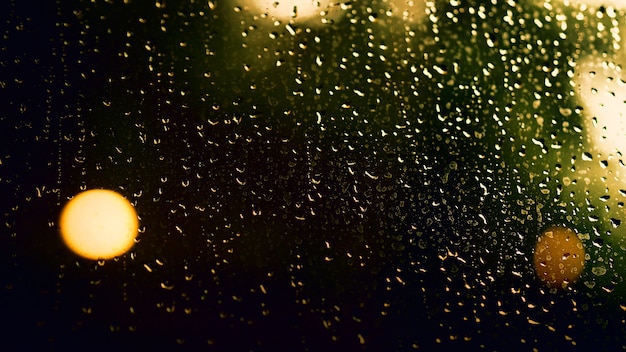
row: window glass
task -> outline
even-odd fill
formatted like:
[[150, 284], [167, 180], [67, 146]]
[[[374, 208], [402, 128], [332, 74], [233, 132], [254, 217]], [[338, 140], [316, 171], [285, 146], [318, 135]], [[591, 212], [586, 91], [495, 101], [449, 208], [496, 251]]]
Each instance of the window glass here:
[[[197, 1], [80, 0], [51, 2], [38, 6], [15, 0], [3, 6], [0, 66], [0, 156], [2, 307], [7, 314], [7, 344], [25, 348], [149, 347], [230, 350], [559, 350], [582, 346], [603, 350], [626, 349], [626, 240], [623, 148], [626, 144], [626, 49], [621, 45], [626, 7], [621, 1], [563, 0], [440, 0], [286, 1], [247, 0]], [[84, 190], [112, 190], [121, 208], [103, 198], [80, 203]], [[71, 204], [92, 204], [94, 208], [68, 215]]]

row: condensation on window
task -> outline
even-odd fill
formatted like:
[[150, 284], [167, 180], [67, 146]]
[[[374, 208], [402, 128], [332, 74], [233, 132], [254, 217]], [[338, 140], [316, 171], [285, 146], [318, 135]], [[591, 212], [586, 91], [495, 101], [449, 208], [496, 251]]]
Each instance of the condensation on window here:
[[[577, 347], [609, 350], [626, 349], [626, 255], [624, 162], [622, 152], [626, 139], [626, 50], [622, 45], [626, 8], [621, 1], [563, 0], [450, 0], [276, 1], [254, 0], [192, 1], [80, 0], [38, 6], [10, 0], [1, 13], [2, 35], [0, 62], [0, 163], [2, 292], [6, 345], [23, 349], [100, 348], [177, 348], [216, 350], [559, 350]], [[110, 189], [128, 200], [140, 223], [130, 249], [111, 258], [85, 258], [64, 243], [60, 215], [65, 205], [85, 190]], [[85, 217], [81, 229], [97, 226]]]

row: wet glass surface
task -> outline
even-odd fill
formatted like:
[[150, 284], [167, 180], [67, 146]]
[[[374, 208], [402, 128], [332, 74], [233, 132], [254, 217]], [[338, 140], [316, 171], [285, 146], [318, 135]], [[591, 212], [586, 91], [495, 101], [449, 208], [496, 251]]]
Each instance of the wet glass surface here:
[[[626, 75], [622, 72], [626, 57], [621, 36], [626, 8], [617, 1], [351, 1], [104, 1], [54, 2], [40, 7], [12, 0], [1, 12], [0, 102], [0, 158], [2, 301], [9, 346], [56, 348], [90, 346], [171, 348], [176, 346], [221, 350], [411, 350], [482, 349], [549, 350], [588, 346], [603, 350], [626, 348], [626, 273], [622, 150], [626, 140]], [[64, 204], [82, 190], [113, 189], [131, 202], [140, 218], [139, 236], [130, 251], [111, 260], [88, 260], [71, 253], [59, 236], [59, 215]], [[569, 233], [573, 242], [554, 259], [534, 253], [560, 233]], [[562, 278], [550, 279], [545, 272], [561, 272]], [[568, 260], [584, 257], [584, 268]]]

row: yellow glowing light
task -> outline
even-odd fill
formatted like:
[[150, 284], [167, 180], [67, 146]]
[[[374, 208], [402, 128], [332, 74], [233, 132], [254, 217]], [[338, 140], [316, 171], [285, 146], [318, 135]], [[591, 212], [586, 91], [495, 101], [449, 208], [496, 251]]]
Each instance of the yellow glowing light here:
[[138, 220], [136, 212], [130, 202], [114, 191], [106, 190], [88, 190], [77, 195], [66, 204], [61, 213], [59, 222], [61, 235], [65, 243], [73, 252], [86, 258], [97, 260], [102, 259], [109, 259], [123, 254], [131, 248], [138, 233]]
[[625, 80], [626, 76], [622, 74], [620, 65], [592, 57], [577, 64], [576, 72], [577, 76], [576, 82], [579, 88], [579, 98], [586, 112], [585, 125], [588, 135], [588, 139], [592, 146], [605, 156], [626, 152], [625, 148], [626, 144], [626, 84]]
[[[626, 246], [626, 191], [626, 167], [623, 160], [626, 150], [626, 72], [622, 72], [626, 59], [626, 50], [616, 40], [612, 47], [617, 50], [610, 55], [601, 55], [592, 53], [576, 62], [574, 81], [579, 102], [583, 108], [582, 113], [585, 137], [584, 148], [573, 166], [564, 170], [561, 179], [564, 188], [562, 194], [579, 208], [589, 210], [589, 217], [598, 221], [597, 230], [607, 234], [607, 240], [622, 247]], [[586, 1], [589, 5], [600, 2]], [[611, 5], [610, 1], [602, 4]], [[626, 30], [625, 25], [619, 30]]]
[[344, 11], [341, 7], [341, 3], [330, 0], [286, 0], [282, 1], [272, 0], [248, 0], [253, 7], [260, 11], [280, 20], [311, 20], [318, 19], [318, 21], [313, 21], [310, 23], [329, 21], [338, 21], [343, 15]]
[[585, 251], [582, 243], [574, 231], [566, 227], [557, 226], [546, 229], [539, 238], [534, 251], [534, 261], [535, 271], [539, 279], [548, 287], [565, 288], [579, 278], [583, 270], [585, 262]]

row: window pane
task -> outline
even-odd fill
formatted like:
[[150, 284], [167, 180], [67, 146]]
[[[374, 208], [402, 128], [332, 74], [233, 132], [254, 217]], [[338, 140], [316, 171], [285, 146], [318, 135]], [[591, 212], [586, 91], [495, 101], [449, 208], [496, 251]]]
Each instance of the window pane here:
[[[626, 129], [626, 50], [621, 46], [626, 6], [619, 1], [565, 0], [546, 1], [480, 0], [473, 1], [369, 0], [355, 2], [235, 0], [213, 1], [78, 1], [34, 5], [11, 0], [1, 13], [0, 102], [0, 156], [2, 293], [8, 336], [31, 336], [26, 340], [8, 339], [10, 347], [49, 349], [93, 346], [241, 350], [559, 350], [580, 346], [604, 350], [625, 349], [626, 271], [624, 152]], [[102, 189], [112, 198], [85, 199], [84, 191]]]

